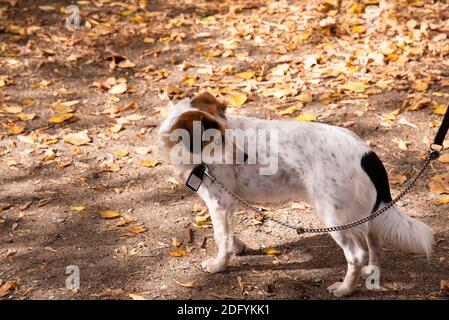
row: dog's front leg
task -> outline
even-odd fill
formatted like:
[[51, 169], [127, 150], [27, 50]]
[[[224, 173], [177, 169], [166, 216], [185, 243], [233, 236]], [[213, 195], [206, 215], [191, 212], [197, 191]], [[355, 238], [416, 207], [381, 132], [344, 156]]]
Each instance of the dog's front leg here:
[[225, 270], [230, 258], [231, 252], [231, 246], [234, 246], [234, 235], [232, 231], [232, 226], [228, 223], [235, 207], [235, 204], [232, 198], [225, 194], [208, 190], [199, 190], [203, 191], [199, 194], [207, 204], [212, 222], [214, 233], [214, 237], [218, 250], [216, 257], [205, 261], [201, 264], [205, 271], [212, 273], [220, 272]]
[[221, 208], [209, 208], [209, 212], [211, 217], [212, 222], [214, 231], [214, 237], [218, 250], [216, 257], [208, 260], [202, 263], [204, 270], [210, 273], [215, 273], [220, 272], [225, 270], [227, 265], [229, 261], [230, 255], [228, 248], [229, 243], [232, 236], [230, 233], [227, 215], [230, 214], [228, 210]]

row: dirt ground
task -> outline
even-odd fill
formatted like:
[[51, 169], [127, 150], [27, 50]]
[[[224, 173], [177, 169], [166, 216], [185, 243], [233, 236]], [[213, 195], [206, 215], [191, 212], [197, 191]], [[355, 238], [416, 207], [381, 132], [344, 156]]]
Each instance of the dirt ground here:
[[[366, 6], [377, 1], [145, 1], [77, 1], [81, 17], [80, 29], [70, 30], [65, 27], [67, 1], [0, 0], [0, 289], [0, 299], [334, 299], [325, 288], [343, 277], [346, 267], [343, 253], [328, 235], [301, 236], [268, 222], [261, 223], [242, 209], [236, 216], [236, 232], [249, 248], [243, 256], [235, 257], [227, 272], [213, 275], [204, 274], [199, 264], [216, 252], [211, 225], [195, 223], [203, 207], [200, 198], [173, 178], [169, 165], [159, 160], [156, 140], [158, 127], [169, 103], [208, 89], [230, 105], [230, 112], [267, 119], [300, 117], [350, 128], [368, 142], [385, 163], [390, 174], [394, 196], [416, 172], [434, 135], [449, 97], [449, 15], [448, 4], [438, 1], [393, 1], [393, 7], [384, 9], [375, 32], [364, 30]], [[432, 177], [448, 174], [448, 162], [434, 161], [414, 190], [399, 204], [406, 213], [427, 223], [435, 232], [437, 244], [432, 259], [384, 247], [380, 290], [369, 291], [362, 285], [349, 299], [448, 299], [439, 284], [449, 279], [449, 207], [447, 183], [432, 193], [428, 185]], [[309, 226], [321, 225], [312, 208], [300, 203], [269, 206], [277, 217]], [[80, 289], [76, 291], [66, 289], [66, 266], [80, 267]], [[262, 248], [278, 249], [279, 255], [267, 255]], [[106, 210], [117, 219], [103, 219]]]

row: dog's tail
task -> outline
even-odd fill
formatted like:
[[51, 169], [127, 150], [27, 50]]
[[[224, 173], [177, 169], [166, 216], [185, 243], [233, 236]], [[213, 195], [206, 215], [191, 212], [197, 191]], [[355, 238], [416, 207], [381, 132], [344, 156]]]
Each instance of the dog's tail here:
[[[433, 233], [429, 227], [422, 222], [412, 218], [402, 212], [397, 206], [394, 206], [386, 212], [372, 221], [370, 227], [370, 231], [377, 235], [382, 239], [395, 245], [404, 250], [416, 253], [425, 253], [429, 259], [432, 252], [434, 241]], [[373, 211], [383, 207], [392, 200], [389, 187], [388, 176], [386, 171], [381, 161], [374, 152], [370, 151], [362, 157], [361, 166], [368, 176], [374, 185], [377, 193], [377, 198], [374, 206]]]
[[[385, 241], [397, 246], [401, 249], [415, 253], [421, 253], [426, 254], [429, 259], [434, 245], [434, 238], [433, 233], [429, 227], [424, 223], [409, 216], [402, 212], [397, 206], [392, 206], [387, 212], [373, 220], [370, 231], [377, 235]], [[382, 202], [380, 208], [386, 204]]]

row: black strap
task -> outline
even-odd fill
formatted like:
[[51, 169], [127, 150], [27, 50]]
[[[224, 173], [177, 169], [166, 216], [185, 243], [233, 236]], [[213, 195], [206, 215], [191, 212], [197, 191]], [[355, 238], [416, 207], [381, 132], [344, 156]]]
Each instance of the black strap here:
[[447, 133], [449, 129], [449, 106], [448, 109], [446, 111], [444, 118], [438, 131], [435, 137], [433, 144], [441, 146], [443, 146], [443, 142]]

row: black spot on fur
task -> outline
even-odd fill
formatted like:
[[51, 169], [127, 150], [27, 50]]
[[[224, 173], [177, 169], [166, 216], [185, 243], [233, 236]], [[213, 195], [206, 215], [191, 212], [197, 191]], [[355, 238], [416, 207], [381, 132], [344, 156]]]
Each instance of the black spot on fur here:
[[373, 183], [377, 191], [377, 195], [376, 202], [372, 210], [373, 213], [379, 206], [382, 201], [387, 203], [391, 201], [392, 199], [389, 186], [388, 176], [384, 166], [381, 161], [378, 157], [374, 152], [370, 151], [363, 156], [361, 160], [361, 165], [363, 169], [367, 174]]

